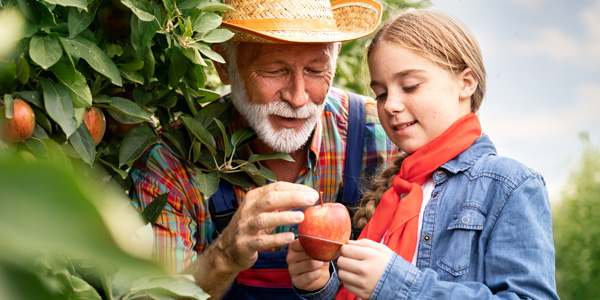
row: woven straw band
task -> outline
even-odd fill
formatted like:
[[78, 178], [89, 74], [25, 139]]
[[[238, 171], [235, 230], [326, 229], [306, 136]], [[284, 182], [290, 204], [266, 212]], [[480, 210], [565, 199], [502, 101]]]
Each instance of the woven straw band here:
[[359, 38], [370, 34], [377, 28], [381, 15], [381, 5], [373, 0], [339, 0], [331, 3], [327, 0], [226, 0], [225, 4], [232, 6], [236, 11], [232, 12], [228, 11], [223, 14], [223, 26], [237, 33], [232, 40], [251, 42], [269, 42], [314, 43], [345, 41]]
[[228, 22], [231, 24], [238, 25], [244, 27], [248, 27], [260, 31], [268, 31], [276, 28], [282, 31], [290, 30], [307, 31], [337, 31], [337, 26], [335, 20], [324, 20], [302, 19], [263, 19], [259, 20], [232, 20]]

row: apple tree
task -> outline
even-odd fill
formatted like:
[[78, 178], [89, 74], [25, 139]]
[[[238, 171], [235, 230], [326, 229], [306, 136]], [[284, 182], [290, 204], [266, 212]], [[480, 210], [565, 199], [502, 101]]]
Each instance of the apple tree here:
[[[38, 217], [11, 205], [20, 203], [33, 209], [60, 197], [64, 208], [81, 207], [92, 195], [65, 190], [65, 184], [43, 184], [39, 181], [91, 179], [100, 186], [119, 186], [118, 192], [109, 197], [125, 197], [131, 183], [127, 172], [131, 165], [147, 148], [156, 143], [164, 143], [207, 175], [203, 187], [207, 194], [216, 188], [221, 173], [238, 172], [245, 181], [264, 182], [271, 174], [251, 167], [249, 162], [237, 162], [238, 169], [232, 170], [214, 162], [214, 157], [228, 158], [236, 147], [250, 140], [255, 135], [250, 131], [239, 131], [233, 143], [221, 134], [233, 112], [230, 105], [218, 104], [204, 110], [204, 105], [218, 98], [218, 81], [210, 62], [224, 59], [210, 49], [210, 44], [225, 41], [234, 34], [220, 27], [222, 11], [232, 9], [220, 2], [205, 0], [0, 0], [0, 128], [0, 156], [2, 163], [14, 161], [22, 165], [1, 165], [0, 176], [1, 211], [34, 224], [20, 228], [25, 231], [0, 232], [1, 245], [14, 245], [13, 249], [0, 248], [0, 278], [21, 278], [26, 281], [10, 282], [0, 281], [0, 290], [7, 286], [24, 286], [13, 293], [23, 292], [22, 298], [37, 299], [41, 297], [27, 297], [27, 286], [40, 279], [61, 282], [48, 292], [88, 299], [124, 297], [108, 285], [119, 274], [102, 266], [98, 268], [80, 268], [92, 266], [85, 259], [78, 266], [69, 254], [46, 260], [44, 255], [22, 259], [32, 264], [10, 264], [11, 255], [38, 249], [37, 244], [19, 243], [18, 236], [27, 236], [47, 227], [43, 213]], [[100, 226], [94, 223], [86, 228], [83, 223], [72, 223], [69, 231], [57, 230], [44, 235], [57, 238]], [[70, 176], [44, 177], [37, 173], [48, 163], [59, 168], [58, 172], [68, 172]], [[164, 202], [164, 197], [159, 197], [153, 211], [143, 211], [143, 220], [152, 223]], [[73, 214], [87, 215], [82, 211], [65, 210], [72, 214], [56, 214], [54, 221], [56, 227]], [[186, 285], [167, 278], [153, 285], [155, 291], [170, 285]], [[139, 293], [149, 292], [139, 282], [126, 281], [132, 284], [119, 286], [127, 290], [137, 285]], [[217, 139], [233, 146], [227, 151], [215, 151]], [[186, 290], [180, 293], [161, 293], [181, 297], [200, 294]], [[10, 175], [15, 171], [28, 170], [33, 174]], [[28, 188], [27, 178], [40, 180], [28, 184], [42, 189]], [[82, 222], [99, 218], [78, 218]], [[125, 218], [111, 222], [126, 223]], [[29, 167], [40, 163], [43, 167]]]

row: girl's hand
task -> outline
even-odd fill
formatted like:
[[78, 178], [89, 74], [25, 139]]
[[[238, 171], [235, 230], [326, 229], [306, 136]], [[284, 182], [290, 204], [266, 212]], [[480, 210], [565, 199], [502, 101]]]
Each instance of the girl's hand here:
[[390, 259], [393, 257], [393, 251], [383, 244], [372, 241], [368, 239], [362, 239], [357, 241], [350, 241], [349, 244], [342, 246], [341, 251], [341, 255], [338, 259], [337, 263], [338, 267], [338, 275], [340, 280], [348, 291], [362, 299], [369, 299], [373, 292]]
[[297, 239], [290, 243], [286, 260], [288, 264], [288, 270], [291, 276], [293, 285], [297, 288], [309, 291], [315, 291], [321, 289], [326, 285], [330, 278], [329, 269], [329, 263], [311, 259], [302, 248], [298, 239]]

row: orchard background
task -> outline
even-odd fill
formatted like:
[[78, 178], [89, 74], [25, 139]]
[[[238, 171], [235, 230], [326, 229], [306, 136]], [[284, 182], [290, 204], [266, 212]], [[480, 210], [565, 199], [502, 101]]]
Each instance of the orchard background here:
[[[4, 137], [0, 142], [0, 299], [131, 299], [144, 295], [153, 299], [208, 298], [188, 276], [166, 274], [150, 260], [152, 238], [151, 225], [164, 205], [165, 196], [158, 197], [149, 209], [140, 214], [130, 207], [127, 195], [132, 183], [127, 171], [144, 150], [157, 143], [165, 143], [201, 173], [203, 192], [208, 195], [214, 193], [220, 179], [248, 185], [274, 179], [270, 171], [256, 167], [254, 162], [286, 155], [254, 157], [246, 161], [231, 161], [233, 151], [255, 138], [251, 131], [240, 131], [228, 139], [220, 134], [231, 118], [232, 109], [228, 104], [203, 107], [228, 91], [221, 85], [211, 63], [224, 59], [210, 49], [210, 45], [228, 40], [233, 33], [219, 28], [222, 12], [231, 9], [220, 1], [198, 0], [47, 0], [0, 0], [0, 132]], [[363, 56], [368, 38], [344, 43], [340, 54], [334, 85], [363, 94], [370, 94]], [[598, 288], [584, 284], [597, 277], [598, 261], [558, 275], [560, 291], [565, 299], [593, 299], [569, 296], [572, 287], [577, 286], [578, 295], [598, 295]], [[27, 134], [27, 125], [20, 125], [16, 139], [7, 139], [6, 124], [20, 117], [21, 100], [31, 107], [33, 124], [31, 135]], [[429, 6], [431, 1], [405, 1], [387, 0], [384, 4], [384, 21], [398, 9]], [[562, 225], [555, 238], [561, 241], [563, 236], [573, 236], [568, 219], [577, 218], [581, 228], [595, 227], [584, 222], [595, 217], [582, 218], [573, 211], [573, 216], [559, 218]], [[558, 266], [576, 266], [568, 257], [570, 243], [557, 243]], [[600, 247], [596, 244], [577, 246], [591, 249], [586, 257], [593, 257]], [[231, 146], [223, 151], [214, 150], [218, 141]], [[600, 169], [598, 164], [585, 163], [584, 167], [596, 172]], [[589, 146], [584, 158], [588, 159], [597, 150]], [[598, 200], [588, 202], [598, 210]], [[579, 193], [592, 193], [591, 187]], [[594, 242], [593, 236], [582, 241]]]

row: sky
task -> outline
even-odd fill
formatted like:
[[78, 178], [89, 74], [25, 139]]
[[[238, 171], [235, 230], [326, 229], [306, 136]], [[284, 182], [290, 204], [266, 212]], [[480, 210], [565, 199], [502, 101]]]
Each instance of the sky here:
[[432, 0], [432, 9], [448, 12], [460, 18], [476, 36], [482, 50], [487, 72], [487, 92], [479, 112], [484, 133], [488, 134], [496, 145], [499, 155], [514, 158], [542, 174], [546, 182], [551, 201], [559, 201], [570, 173], [577, 168], [584, 148], [580, 133], [587, 132], [591, 145], [600, 147], [600, 0], [579, 0], [575, 1], [549, 0]]

